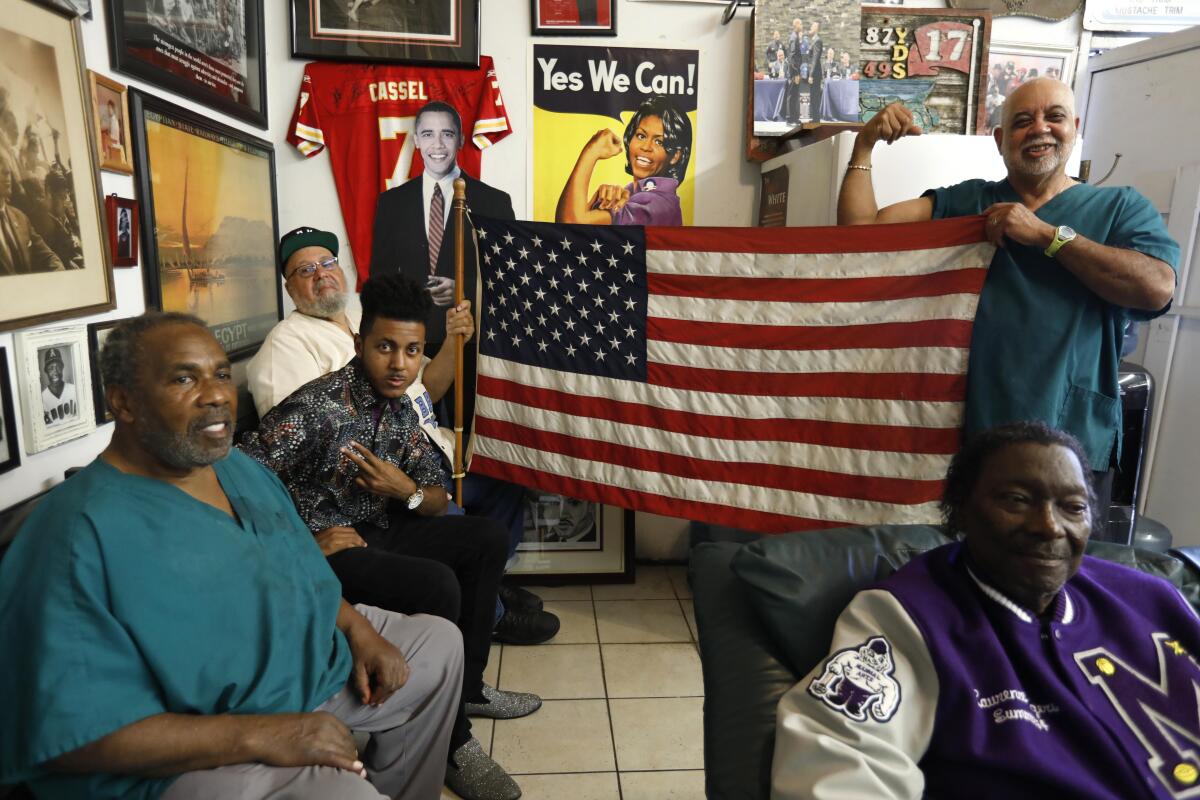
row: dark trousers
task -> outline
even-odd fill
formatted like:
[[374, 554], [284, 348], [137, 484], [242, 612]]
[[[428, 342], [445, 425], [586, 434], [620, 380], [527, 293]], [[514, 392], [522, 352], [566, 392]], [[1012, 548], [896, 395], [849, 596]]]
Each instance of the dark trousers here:
[[[482, 674], [488, 658], [498, 585], [508, 552], [508, 534], [495, 521], [475, 516], [422, 517], [405, 511], [394, 514], [388, 530], [366, 522], [354, 526], [369, 547], [345, 549], [327, 559], [342, 585], [343, 595], [349, 603], [362, 603], [406, 614], [428, 613], [456, 622], [462, 634], [464, 647], [463, 702], [482, 702]], [[451, 737], [451, 753], [470, 737], [470, 725], [461, 709]]]

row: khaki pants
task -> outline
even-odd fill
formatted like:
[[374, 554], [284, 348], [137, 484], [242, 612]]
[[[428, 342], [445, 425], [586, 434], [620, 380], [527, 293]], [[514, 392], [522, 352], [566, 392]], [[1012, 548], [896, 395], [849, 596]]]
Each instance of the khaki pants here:
[[377, 800], [381, 797], [438, 799], [446, 770], [450, 734], [459, 700], [463, 662], [461, 634], [451, 622], [427, 615], [406, 616], [359, 604], [355, 608], [404, 654], [412, 670], [408, 682], [380, 707], [363, 706], [349, 687], [345, 687], [315, 710], [330, 712], [353, 730], [370, 733], [370, 740], [361, 757], [368, 770], [369, 782], [350, 772], [327, 767], [276, 767], [255, 763], [188, 772], [178, 777], [162, 796], [162, 800], [202, 800], [206, 798], [240, 798], [244, 800], [297, 800], [335, 798], [342, 800]]

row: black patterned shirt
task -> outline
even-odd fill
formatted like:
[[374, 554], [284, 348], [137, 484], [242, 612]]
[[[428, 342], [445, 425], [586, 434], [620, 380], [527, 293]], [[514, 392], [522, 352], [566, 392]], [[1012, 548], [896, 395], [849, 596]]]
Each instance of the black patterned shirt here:
[[429, 441], [410, 402], [404, 397], [390, 400], [375, 393], [357, 357], [344, 367], [305, 384], [266, 414], [257, 430], [247, 435], [239, 446], [245, 453], [278, 474], [292, 496], [300, 516], [314, 533], [333, 526], [350, 526], [364, 521], [387, 528], [389, 498], [371, 493], [355, 484], [359, 467], [340, 451], [354, 440], [402, 470], [419, 486], [442, 486], [446, 479], [440, 451]]

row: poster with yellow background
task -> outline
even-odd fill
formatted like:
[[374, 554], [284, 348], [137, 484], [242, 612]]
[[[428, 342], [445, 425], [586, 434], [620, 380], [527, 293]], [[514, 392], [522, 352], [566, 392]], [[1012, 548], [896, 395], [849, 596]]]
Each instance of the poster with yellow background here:
[[531, 145], [533, 220], [544, 221], [658, 225], [691, 224], [694, 214], [698, 91], [698, 50], [534, 44], [532, 50], [533, 101]]

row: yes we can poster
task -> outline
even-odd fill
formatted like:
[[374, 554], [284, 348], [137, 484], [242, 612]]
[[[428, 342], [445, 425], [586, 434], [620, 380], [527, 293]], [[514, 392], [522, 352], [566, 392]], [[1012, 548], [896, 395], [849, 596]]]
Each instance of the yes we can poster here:
[[542, 221], [665, 225], [692, 224], [695, 203], [696, 143], [698, 139], [698, 50], [537, 44], [532, 45], [531, 192], [531, 219]]

